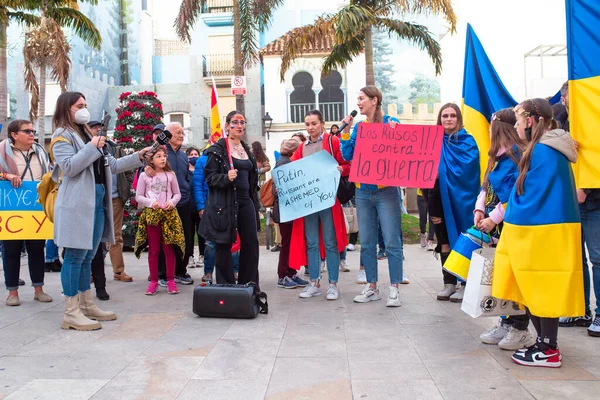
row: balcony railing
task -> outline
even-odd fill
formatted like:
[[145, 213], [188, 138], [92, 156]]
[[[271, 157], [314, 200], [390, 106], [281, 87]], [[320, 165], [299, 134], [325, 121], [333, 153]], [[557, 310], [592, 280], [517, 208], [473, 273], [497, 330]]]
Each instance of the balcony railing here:
[[234, 75], [234, 54], [212, 54], [211, 55], [203, 56], [203, 77], [218, 76], [230, 76]]
[[[326, 102], [324, 103], [320, 103], [318, 108], [323, 114], [324, 120], [328, 122], [335, 121], [341, 121], [344, 117], [344, 102]], [[306, 115], [317, 107], [315, 103], [299, 103], [297, 104], [291, 104], [290, 109], [290, 120], [294, 123], [303, 123]]]
[[218, 13], [233, 12], [233, 0], [208, 0], [205, 5], [202, 11], [203, 13], [207, 13], [211, 14], [214, 13]]

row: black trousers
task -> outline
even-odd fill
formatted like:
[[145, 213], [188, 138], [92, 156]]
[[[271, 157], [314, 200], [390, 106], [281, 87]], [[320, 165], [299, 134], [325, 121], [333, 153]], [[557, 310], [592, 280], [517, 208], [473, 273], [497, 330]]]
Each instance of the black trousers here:
[[197, 235], [199, 251], [200, 256], [204, 256], [205, 244], [205, 239], [201, 237], [198, 231], [199, 226], [201, 219], [198, 213], [195, 209], [191, 209], [191, 221], [192, 227], [191, 225], [192, 231], [192, 251], [191, 256], [194, 256], [195, 247], [193, 243], [194, 235]]
[[[187, 275], [187, 266], [189, 261], [189, 257], [193, 254], [194, 236], [194, 232], [192, 227], [191, 212], [191, 206], [190, 203], [182, 206], [177, 206], [176, 208], [181, 220], [183, 228], [185, 240], [185, 253], [183, 254], [183, 258], [180, 258], [180, 254], [177, 252], [175, 276], [180, 276], [182, 277]], [[163, 279], [166, 280], [166, 266], [162, 246], [159, 255], [159, 279]]]
[[30, 278], [33, 287], [43, 286], [44, 282], [44, 277], [45, 257], [44, 253], [45, 249], [45, 240], [3, 240], [3, 246], [2, 259], [6, 286], [7, 290], [18, 290], [19, 284], [18, 284], [20, 273], [21, 255], [21, 251], [24, 245], [28, 255], [28, 262]]
[[[443, 211], [439, 189], [439, 180], [437, 180], [433, 189], [422, 189], [423, 197], [427, 204], [430, 218], [435, 217], [441, 218], [441, 223], [437, 224], [430, 223], [433, 225], [438, 244], [435, 250], [436, 252], [440, 253], [442, 266], [443, 266], [450, 253], [445, 253], [441, 251], [442, 245], [449, 245], [449, 239]], [[458, 281], [455, 276], [442, 269], [444, 284], [452, 284], [456, 285]]]
[[105, 259], [105, 244], [101, 242], [95, 255], [91, 263], [91, 275], [93, 278], [95, 288], [106, 288]]
[[[238, 283], [241, 284], [252, 282], [259, 284], [259, 273], [258, 269], [259, 255], [259, 245], [257, 231], [256, 213], [253, 202], [250, 198], [238, 198], [238, 207], [237, 227], [240, 237], [241, 245], [240, 250]], [[231, 251], [231, 244], [217, 244], [215, 252], [215, 265], [218, 272], [217, 277], [218, 283], [234, 284], [235, 280], [233, 272], [233, 267]]]
[[429, 223], [428, 236], [428, 240], [433, 241], [434, 237], [434, 228], [433, 224], [428, 216], [428, 203], [427, 199], [423, 196], [417, 196], [418, 209], [419, 213], [419, 224], [421, 234], [426, 233], [427, 224]]
[[555, 349], [557, 348], [557, 340], [559, 325], [559, 318], [547, 318], [539, 317], [532, 315], [529, 309], [527, 309], [527, 314], [529, 315], [530, 319], [536, 330], [538, 338], [538, 346], [541, 342], [542, 346], [548, 346]]
[[503, 320], [504, 324], [508, 325], [512, 325], [515, 329], [523, 331], [527, 330], [528, 328], [529, 323], [530, 319], [528, 314], [527, 313], [523, 315], [519, 315], [511, 316]]

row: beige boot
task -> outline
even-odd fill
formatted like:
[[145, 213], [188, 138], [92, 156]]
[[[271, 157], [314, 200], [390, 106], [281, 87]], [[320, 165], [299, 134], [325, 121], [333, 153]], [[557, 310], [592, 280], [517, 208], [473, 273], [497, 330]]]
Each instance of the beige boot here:
[[95, 330], [101, 329], [102, 327], [100, 323], [91, 320], [85, 317], [82, 313], [79, 306], [79, 296], [70, 297], [65, 295], [66, 310], [61, 327], [63, 329], [72, 329], [84, 331]]
[[92, 295], [91, 290], [87, 290], [86, 292], [80, 292], [79, 295], [79, 305], [82, 312], [85, 316], [91, 319], [99, 321], [109, 321], [116, 320], [117, 316], [114, 312], [110, 311], [104, 311], [97, 307], [94, 302]]

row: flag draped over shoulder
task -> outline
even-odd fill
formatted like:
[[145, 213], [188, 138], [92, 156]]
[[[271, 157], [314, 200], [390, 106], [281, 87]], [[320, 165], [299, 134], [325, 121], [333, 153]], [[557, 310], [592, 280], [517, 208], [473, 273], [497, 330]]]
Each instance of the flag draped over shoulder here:
[[221, 124], [221, 117], [219, 112], [217, 91], [215, 82], [213, 77], [213, 83], [212, 87], [211, 100], [210, 127], [211, 125], [210, 143], [212, 144], [216, 143], [219, 139], [223, 137], [223, 130]]
[[467, 27], [462, 97], [463, 97], [462, 111], [464, 127], [474, 137], [479, 149], [481, 178], [482, 179], [487, 167], [488, 153], [490, 147], [489, 132], [489, 122], [493, 113], [503, 108], [514, 107], [517, 103], [506, 89], [489, 59], [482, 45], [470, 24]]
[[579, 143], [579, 154], [578, 161], [574, 166], [577, 188], [600, 188], [600, 60], [600, 32], [598, 28], [600, 24], [600, 2], [585, 0], [566, 0], [568, 68], [569, 80], [569, 120], [572, 137]]

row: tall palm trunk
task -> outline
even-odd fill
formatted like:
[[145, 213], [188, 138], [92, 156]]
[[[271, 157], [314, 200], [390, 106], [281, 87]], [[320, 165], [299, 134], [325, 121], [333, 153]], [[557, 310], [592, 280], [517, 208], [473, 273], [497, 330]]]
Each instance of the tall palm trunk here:
[[6, 131], [6, 123], [8, 115], [7, 90], [7, 24], [0, 21], [0, 124], [2, 125], [2, 129], [1, 133]]
[[129, 72], [128, 55], [127, 17], [126, 13], [127, 11], [127, 7], [126, 0], [119, 0], [119, 7], [120, 29], [120, 49], [121, 47], [120, 59], [121, 85], [125, 86], [130, 84]]
[[[244, 76], [244, 68], [242, 60], [241, 41], [240, 16], [240, 10], [239, 1], [233, 1], [233, 12], [234, 34], [234, 74], [237, 76]], [[236, 95], [236, 109], [242, 113], [245, 113], [244, 95]]]
[[47, 62], [43, 61], [40, 67], [39, 76], [39, 85], [40, 89], [39, 93], [38, 112], [38, 127], [37, 125], [38, 143], [43, 145], [45, 142], [45, 107], [46, 85], [47, 76], [46, 69], [46, 63]]
[[365, 32], [365, 50], [366, 72], [366, 85], [375, 85], [374, 69], [373, 64], [373, 53], [372, 32], [372, 28], [370, 25]]

